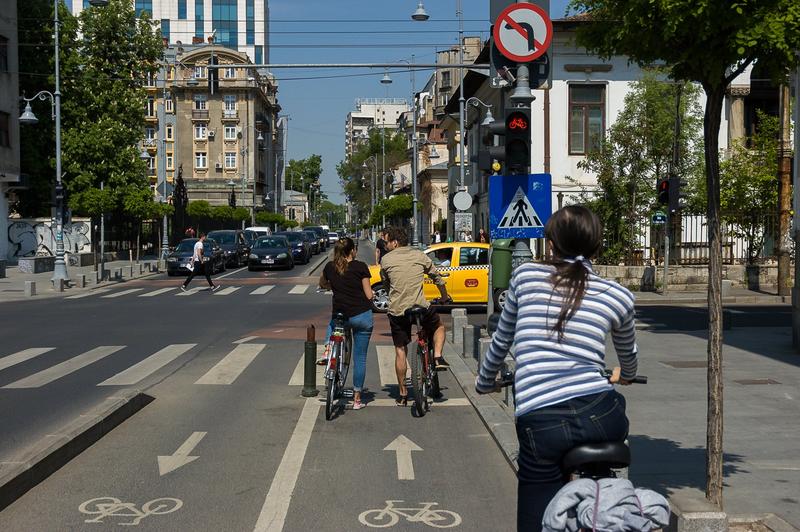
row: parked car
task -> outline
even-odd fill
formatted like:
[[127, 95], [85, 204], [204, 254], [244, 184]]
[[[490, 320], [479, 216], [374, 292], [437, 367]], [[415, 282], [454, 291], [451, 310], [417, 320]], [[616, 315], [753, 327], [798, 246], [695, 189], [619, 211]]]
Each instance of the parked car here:
[[321, 253], [322, 249], [320, 243], [318, 235], [315, 231], [308, 230], [304, 230], [300, 232], [307, 236], [313, 254], [317, 254]]
[[269, 269], [275, 267], [283, 267], [290, 269], [294, 267], [294, 262], [289, 242], [285, 236], [269, 236], [259, 238], [252, 247], [248, 263], [248, 270], [253, 271], [257, 269]]
[[[188, 238], [180, 241], [173, 251], [168, 255], [167, 262], [167, 272], [169, 276], [173, 276], [181, 274], [188, 275], [189, 271], [187, 267], [191, 261], [194, 251], [194, 246], [198, 239], [196, 238]], [[205, 257], [208, 261], [205, 266], [210, 268], [210, 273], [217, 273], [225, 270], [225, 260], [222, 249], [214, 239], [206, 238], [203, 251]]]
[[308, 226], [303, 229], [314, 231], [317, 235], [320, 241], [320, 247], [322, 251], [327, 250], [329, 246], [328, 237], [327, 235], [328, 231], [324, 229], [320, 226]]
[[[423, 251], [429, 256], [437, 269], [444, 277], [448, 294], [455, 304], [487, 304], [489, 259], [489, 244], [470, 242], [454, 242], [435, 244]], [[381, 280], [379, 266], [370, 266], [370, 281], [374, 294], [373, 303], [377, 309], [385, 312], [388, 308], [388, 294]], [[425, 277], [423, 289], [425, 297], [429, 300], [440, 297], [439, 290], [431, 280]], [[496, 299], [501, 294], [495, 294]]]
[[312, 255], [310, 244], [306, 235], [300, 232], [277, 232], [272, 236], [282, 236], [286, 238], [290, 245], [295, 263], [306, 264], [310, 262]]
[[213, 239], [221, 246], [226, 265], [238, 266], [242, 266], [247, 264], [250, 246], [246, 239], [242, 230], [218, 230], [209, 232], [207, 237]]
[[334, 232], [328, 232], [328, 240], [330, 245], [334, 245], [339, 239], [340, 237], [338, 233]]

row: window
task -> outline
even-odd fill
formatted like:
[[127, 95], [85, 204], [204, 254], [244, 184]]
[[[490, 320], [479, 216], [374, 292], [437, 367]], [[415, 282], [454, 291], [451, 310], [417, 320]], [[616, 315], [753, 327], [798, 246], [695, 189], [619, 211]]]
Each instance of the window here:
[[460, 254], [459, 266], [469, 266], [488, 265], [488, 249], [475, 247], [461, 247]]
[[195, 37], [204, 38], [204, 0], [195, 0]]
[[450, 96], [448, 92], [443, 92], [441, 93], [440, 94], [440, 106], [446, 106], [449, 100]]
[[155, 128], [153, 127], [146, 127], [145, 130], [145, 136], [146, 140], [151, 141], [155, 140]]
[[148, 175], [152, 176], [156, 174], [156, 161], [155, 157], [151, 156], [150, 156], [147, 161], [148, 169]]
[[452, 256], [453, 248], [442, 248], [437, 250], [427, 253], [428, 257], [432, 260], [434, 265], [438, 268], [439, 267], [450, 267], [452, 262]]
[[177, 0], [178, 19], [183, 20], [187, 19], [187, 0]]
[[195, 169], [207, 169], [207, 152], [195, 152]]
[[584, 155], [588, 152], [599, 148], [604, 134], [605, 118], [605, 85], [570, 85], [569, 90], [569, 155]]
[[207, 77], [207, 70], [205, 66], [200, 66], [198, 65], [194, 67], [194, 73], [193, 77], [195, 78], [202, 79]]
[[165, 96], [165, 112], [169, 113], [173, 113], [174, 111], [174, 105], [171, 93], [167, 93]]
[[228, 169], [235, 169], [236, 167], [236, 152], [225, 152], [225, 168]]
[[216, 43], [233, 48], [238, 48], [238, 19], [237, 6], [238, 0], [212, 0], [212, 27], [216, 32]]
[[237, 136], [236, 127], [231, 125], [226, 125], [224, 128], [224, 139], [227, 140], [236, 140]]
[[0, 35], [0, 72], [8, 72], [9, 67], [8, 60], [8, 38]]
[[255, 45], [255, 0], [246, 0], [246, 45]]
[[443, 87], [451, 87], [451, 72], [449, 71], [444, 71], [442, 72], [441, 85]]
[[236, 95], [225, 95], [224, 98], [224, 108], [227, 112], [228, 111], [236, 110]]
[[156, 74], [152, 72], [147, 72], [146, 75], [145, 82], [145, 86], [150, 87], [154, 87], [156, 84]]
[[169, 170], [174, 170], [174, 157], [173, 152], [167, 152], [166, 155], [166, 169]]
[[259, 64], [263, 63], [263, 46], [257, 45], [255, 47], [255, 64]]
[[136, 0], [135, 3], [136, 16], [137, 18], [141, 16], [142, 12], [147, 11], [150, 16], [152, 16], [153, 9], [152, 6], [152, 0]]
[[194, 136], [195, 140], [206, 140], [208, 131], [206, 123], [197, 123], [194, 127]]
[[173, 135], [173, 126], [168, 124], [165, 128], [165, 139], [168, 140], [174, 140]]
[[161, 24], [160, 26], [162, 38], [166, 39], [168, 43], [170, 39], [170, 19], [161, 19]]
[[226, 67], [224, 70], [224, 77], [228, 79], [232, 79], [236, 77], [236, 68]]
[[204, 94], [194, 94], [194, 110], [207, 110], [207, 96]]
[[151, 117], [155, 116], [155, 102], [154, 97], [150, 96], [147, 98], [146, 107], [146, 116]]
[[0, 147], [10, 147], [10, 113], [0, 112]]

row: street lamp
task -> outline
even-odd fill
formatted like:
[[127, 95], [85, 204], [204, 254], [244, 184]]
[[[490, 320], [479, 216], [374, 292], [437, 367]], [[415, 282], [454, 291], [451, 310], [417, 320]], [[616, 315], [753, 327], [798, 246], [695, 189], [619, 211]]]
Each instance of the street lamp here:
[[429, 16], [425, 10], [424, 5], [422, 0], [419, 0], [418, 6], [416, 10], [412, 15], [412, 19], [416, 21], [427, 21], [429, 18]]
[[486, 114], [480, 125], [485, 127], [491, 124], [495, 121], [491, 111], [493, 107], [491, 104], [487, 104], [481, 100], [477, 97], [473, 96], [466, 101], [466, 105], [472, 104], [473, 106], [477, 107], [480, 105], [487, 109]]

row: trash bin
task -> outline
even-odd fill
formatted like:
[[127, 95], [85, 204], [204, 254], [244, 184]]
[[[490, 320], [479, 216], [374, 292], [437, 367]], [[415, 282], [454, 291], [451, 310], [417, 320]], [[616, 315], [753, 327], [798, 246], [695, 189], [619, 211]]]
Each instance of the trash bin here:
[[512, 263], [513, 239], [494, 239], [491, 244], [492, 249], [491, 260], [492, 290], [493, 300], [496, 311], [500, 311], [505, 300], [505, 294], [509, 285], [512, 269]]

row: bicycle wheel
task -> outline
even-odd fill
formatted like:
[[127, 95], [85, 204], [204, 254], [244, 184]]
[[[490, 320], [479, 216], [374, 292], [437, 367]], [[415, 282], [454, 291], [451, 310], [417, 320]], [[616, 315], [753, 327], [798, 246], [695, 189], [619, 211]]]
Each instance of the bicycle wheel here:
[[341, 343], [335, 342], [332, 347], [327, 371], [325, 376], [326, 382], [326, 396], [325, 415], [327, 421], [332, 418], [338, 391], [338, 363], [340, 359]]
[[427, 410], [428, 402], [426, 391], [427, 387], [425, 383], [426, 379], [425, 370], [423, 360], [425, 353], [423, 346], [417, 343], [417, 349], [416, 354], [411, 357], [411, 370], [412, 384], [414, 388], [414, 409], [419, 417], [424, 416]]
[[346, 333], [345, 339], [342, 345], [343, 349], [343, 355], [340, 368], [340, 387], [339, 392], [342, 393], [344, 389], [348, 375], [350, 363], [351, 363], [353, 342], [352, 337], [352, 332], [348, 329]]

